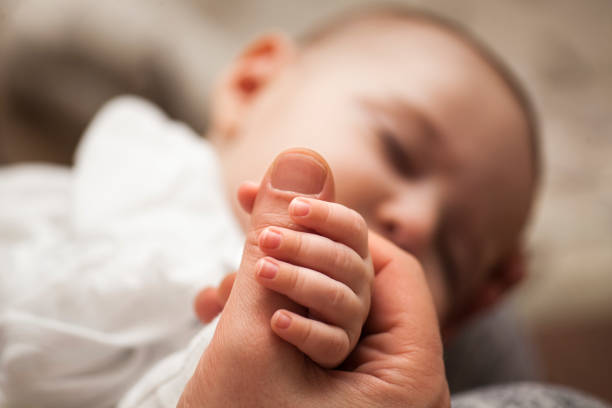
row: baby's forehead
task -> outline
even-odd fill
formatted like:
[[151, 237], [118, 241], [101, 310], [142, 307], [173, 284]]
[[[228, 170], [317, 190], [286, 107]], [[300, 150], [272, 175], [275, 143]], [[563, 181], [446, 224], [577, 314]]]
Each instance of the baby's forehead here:
[[465, 41], [463, 34], [451, 25], [435, 17], [420, 14], [410, 15], [397, 15], [386, 13], [381, 14], [363, 15], [352, 18], [341, 19], [318, 30], [304, 37], [301, 42], [304, 50], [308, 51], [313, 49], [337, 47], [336, 51], [343, 48], [347, 51], [357, 49], [366, 54], [372, 47], [377, 48], [387, 47], [399, 52], [405, 52], [420, 41], [428, 42], [434, 40], [440, 41], [444, 40], [451, 48], [455, 48], [457, 52], [461, 51], [471, 53], [475, 51], [470, 43]]
[[324, 67], [327, 62], [335, 63], [344, 56], [347, 63], [343, 67], [348, 73], [362, 65], [378, 65], [378, 75], [393, 78], [395, 72], [397, 85], [413, 86], [412, 81], [406, 67], [417, 64], [435, 69], [455, 86], [469, 88], [480, 88], [481, 92], [489, 93], [489, 100], [509, 100], [509, 110], [520, 112], [512, 116], [522, 129], [520, 137], [529, 139], [533, 169], [537, 181], [539, 170], [539, 153], [536, 116], [529, 98], [522, 86], [502, 60], [464, 28], [437, 16], [415, 11], [393, 11], [352, 16], [336, 21], [306, 37], [304, 44], [306, 52], [319, 49], [315, 56]]
[[459, 219], [468, 224], [465, 228], [471, 230], [492, 248], [484, 253], [499, 254], [512, 244], [525, 222], [536, 183], [531, 170], [527, 140], [534, 137], [523, 100], [508, 82], [507, 75], [496, 65], [495, 60], [453, 27], [428, 18], [384, 15], [374, 15], [341, 21], [324, 29], [305, 43], [305, 52], [312, 56], [317, 74], [312, 76], [327, 88], [339, 88], [341, 92], [370, 97], [369, 107], [383, 111], [397, 119], [396, 136], [410, 139], [404, 147], [417, 149], [419, 157], [428, 157], [420, 148], [433, 140], [437, 141], [430, 150], [435, 151], [441, 168], [453, 168], [447, 184], [452, 185], [453, 201], [461, 211]]
[[[303, 51], [304, 61], [310, 61], [324, 73], [335, 74], [334, 70], [341, 70], [356, 78], [360, 72], [364, 75], [359, 80], [375, 83], [384, 78], [390, 87], [412, 86], [420, 77], [414, 75], [416, 70], [425, 70], [436, 76], [439, 83], [443, 81], [450, 87], [464, 86], [485, 88], [492, 91], [508, 92], [503, 85], [499, 87], [501, 75], [481, 54], [458, 34], [446, 27], [429, 20], [383, 16], [372, 16], [346, 22], [331, 28], [304, 45]], [[389, 83], [395, 79], [394, 85]]]

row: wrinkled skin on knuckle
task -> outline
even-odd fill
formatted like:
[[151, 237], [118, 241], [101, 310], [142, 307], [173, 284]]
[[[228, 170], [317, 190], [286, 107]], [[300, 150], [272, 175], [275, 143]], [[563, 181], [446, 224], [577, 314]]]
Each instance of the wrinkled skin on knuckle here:
[[365, 311], [365, 300], [353, 292], [351, 292], [348, 301], [348, 305], [349, 305], [348, 309], [351, 317], [356, 316], [362, 316]]
[[322, 357], [322, 359], [327, 367], [334, 367], [338, 365], [345, 359], [349, 352], [350, 348], [350, 341], [346, 333], [342, 336], [336, 336], [328, 342], [330, 343], [323, 346], [324, 354]]
[[360, 322], [354, 321], [351, 327], [345, 329], [345, 331], [347, 335], [349, 343], [349, 349], [352, 350], [359, 340], [361, 334], [363, 321]]
[[311, 341], [312, 337], [312, 324], [309, 323], [305, 324], [303, 331], [302, 329], [300, 333], [299, 340], [300, 344], [304, 346], [308, 345]]
[[[352, 250], [342, 244], [336, 243], [333, 246], [333, 252], [332, 256], [334, 259], [333, 265], [336, 265], [336, 267], [344, 271], [352, 271], [351, 275], [360, 272], [355, 270], [356, 265], [360, 263], [356, 263], [353, 254]], [[359, 276], [352, 276], [353, 280], [355, 278], [359, 279]]]
[[[254, 229], [250, 231], [246, 234], [245, 245], [243, 253], [243, 256], [247, 254], [253, 256], [257, 256], [263, 253], [261, 251], [259, 248], [259, 237], [261, 233], [266, 227], [261, 227], [263, 228]], [[243, 261], [255, 261], [258, 259], [243, 259]]]
[[373, 285], [374, 279], [374, 269], [370, 259], [368, 258], [359, 263], [359, 279], [360, 285], [358, 286], [359, 290], [359, 293], [363, 293], [364, 295], [369, 297], [371, 293], [371, 289]]
[[329, 306], [334, 309], [342, 309], [346, 301], [346, 297], [345, 290], [341, 285], [334, 285], [329, 288]]
[[322, 213], [321, 220], [321, 224], [325, 224], [329, 222], [330, 220], [334, 218], [335, 213], [334, 210], [333, 205], [332, 205], [328, 203], [324, 203]]
[[293, 233], [291, 240], [291, 247], [290, 251], [292, 256], [296, 257], [300, 255], [300, 254], [307, 255], [309, 254], [311, 250], [308, 243], [308, 240], [304, 238], [301, 233]]
[[351, 210], [352, 216], [351, 232], [360, 238], [363, 242], [365, 247], [367, 248], [368, 232], [367, 224], [361, 215], [354, 210]]
[[298, 292], [302, 290], [304, 284], [304, 280], [302, 274], [299, 273], [299, 269], [297, 267], [294, 267], [290, 268], [291, 272], [289, 274], [288, 285], [288, 289], [293, 292]]
[[360, 297], [360, 302], [358, 311], [357, 315], [360, 316], [360, 320], [362, 324], [365, 322], [370, 312], [371, 300], [370, 296], [370, 292], [369, 292], [364, 296]]
[[371, 304], [371, 299], [375, 276], [374, 269], [371, 259], [368, 257], [364, 262], [364, 269], [362, 283], [359, 289], [356, 293], [359, 297], [362, 302], [363, 309], [361, 311], [366, 317], [369, 313]]

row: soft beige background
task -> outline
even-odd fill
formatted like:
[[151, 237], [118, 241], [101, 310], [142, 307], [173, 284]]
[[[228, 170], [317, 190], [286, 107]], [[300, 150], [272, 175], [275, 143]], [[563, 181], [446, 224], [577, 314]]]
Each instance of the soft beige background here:
[[[534, 94], [542, 122], [545, 175], [540, 199], [529, 238], [531, 276], [514, 297], [522, 321], [533, 330], [552, 380], [572, 384], [612, 400], [612, 354], [608, 349], [612, 341], [612, 0], [543, 0], [539, 1], [433, 0], [400, 3], [422, 6], [463, 22], [510, 63]], [[69, 152], [59, 146], [72, 145], [93, 111], [112, 94], [128, 90], [163, 102], [170, 114], [201, 130], [205, 128], [205, 104], [215, 74], [253, 35], [275, 28], [295, 34], [344, 9], [373, 1], [246, 1], [184, 1], [142, 0], [107, 2], [75, 0], [35, 1], [0, 0], [0, 163], [30, 158], [62, 161]], [[16, 106], [34, 105], [62, 122], [56, 127], [56, 119], [42, 118], [33, 126]], [[49, 51], [55, 60], [50, 67], [34, 63]], [[102, 77], [84, 73], [89, 66], [103, 65]], [[81, 62], [80, 68], [65, 71], [72, 60]], [[54, 51], [70, 48], [77, 56]], [[79, 58], [86, 56], [86, 65]]]

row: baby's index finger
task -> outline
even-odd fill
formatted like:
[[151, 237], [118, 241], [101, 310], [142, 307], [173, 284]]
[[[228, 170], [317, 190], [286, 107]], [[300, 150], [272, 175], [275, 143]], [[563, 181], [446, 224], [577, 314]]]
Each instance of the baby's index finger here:
[[353, 210], [340, 204], [304, 197], [296, 197], [291, 202], [288, 209], [289, 213], [293, 220], [302, 226], [308, 228], [325, 237], [348, 246], [363, 258], [366, 259], [369, 253], [368, 244], [368, 233], [367, 224], [360, 214]]

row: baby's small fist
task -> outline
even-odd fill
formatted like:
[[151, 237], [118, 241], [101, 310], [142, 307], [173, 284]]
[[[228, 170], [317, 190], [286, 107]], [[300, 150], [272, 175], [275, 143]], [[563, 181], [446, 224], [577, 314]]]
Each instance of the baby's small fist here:
[[270, 227], [263, 230], [259, 237], [259, 246], [268, 256], [257, 262], [256, 277], [259, 283], [276, 292], [283, 294], [310, 310], [307, 317], [284, 310], [276, 311], [271, 320], [272, 328], [276, 334], [301, 350], [316, 362], [325, 367], [333, 367], [341, 363], [355, 347], [368, 314], [374, 273], [368, 249], [368, 232], [366, 223], [358, 213], [339, 204], [308, 198], [299, 197], [290, 202], [289, 214], [296, 223], [313, 232], [299, 232], [286, 228]]

